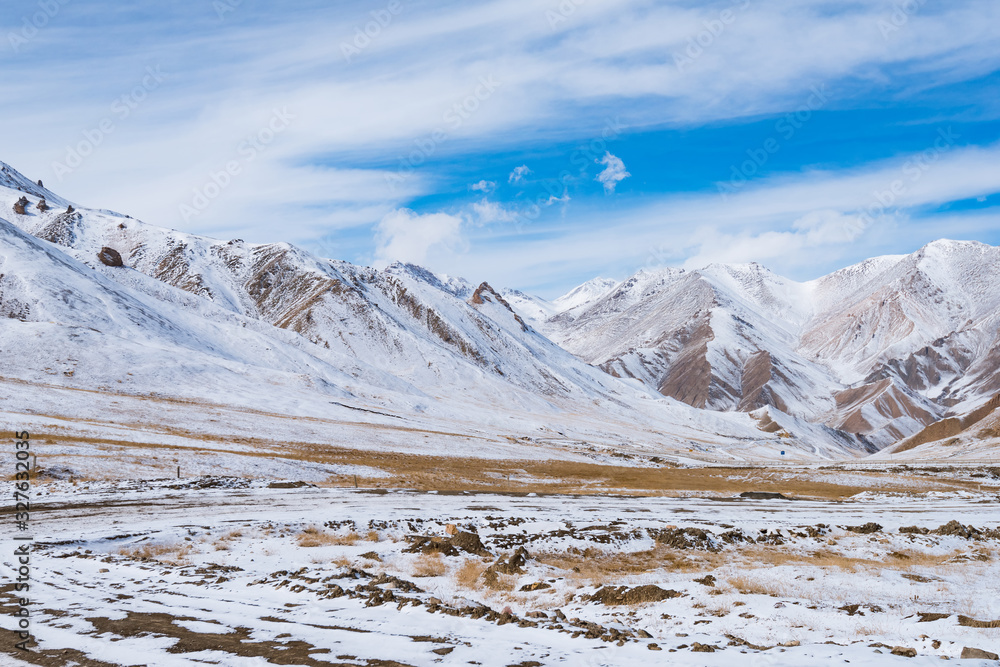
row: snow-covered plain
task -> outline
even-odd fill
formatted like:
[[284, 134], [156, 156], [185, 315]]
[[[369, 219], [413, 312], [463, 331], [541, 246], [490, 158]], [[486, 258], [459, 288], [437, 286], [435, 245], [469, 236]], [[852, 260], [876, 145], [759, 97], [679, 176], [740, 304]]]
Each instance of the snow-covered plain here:
[[[998, 651], [1000, 627], [970, 627], [1000, 617], [1000, 531], [1000, 506], [996, 486], [975, 494], [936, 493], [839, 501], [521, 495], [268, 487], [266, 482], [216, 477], [154, 482], [41, 483], [35, 532], [32, 630], [38, 640], [36, 656], [64, 657], [60, 665], [487, 665], [830, 665], [937, 664], [969, 647]], [[482, 544], [438, 555], [415, 548], [412, 535], [448, 538], [450, 523], [460, 533], [476, 533]], [[528, 554], [517, 573], [500, 573], [488, 584], [488, 569], [523, 546]], [[620, 605], [611, 586], [661, 594]], [[969, 537], [959, 534], [970, 523], [983, 533]]]

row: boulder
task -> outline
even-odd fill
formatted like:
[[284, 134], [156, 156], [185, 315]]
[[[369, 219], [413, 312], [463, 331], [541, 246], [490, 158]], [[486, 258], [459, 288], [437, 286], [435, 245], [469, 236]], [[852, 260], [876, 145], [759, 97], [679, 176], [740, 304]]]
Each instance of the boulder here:
[[481, 556], [493, 556], [485, 547], [477, 534], [460, 530], [456, 530], [455, 534], [449, 537], [416, 535], [408, 536], [407, 541], [412, 542], [411, 546], [403, 551], [410, 553], [422, 553], [426, 554], [437, 553], [447, 556], [453, 556], [463, 552]]
[[780, 493], [772, 492], [746, 491], [740, 494], [741, 498], [756, 500], [789, 500], [789, 498]]
[[960, 657], [962, 659], [971, 659], [1000, 660], [1000, 656], [998, 654], [990, 652], [977, 648], [963, 647]]
[[124, 264], [121, 255], [114, 249], [104, 246], [98, 254], [98, 259], [104, 264], [111, 267], [122, 267]]
[[874, 522], [869, 522], [861, 526], [847, 526], [844, 528], [848, 531], [860, 534], [870, 534], [882, 531], [883, 526]]

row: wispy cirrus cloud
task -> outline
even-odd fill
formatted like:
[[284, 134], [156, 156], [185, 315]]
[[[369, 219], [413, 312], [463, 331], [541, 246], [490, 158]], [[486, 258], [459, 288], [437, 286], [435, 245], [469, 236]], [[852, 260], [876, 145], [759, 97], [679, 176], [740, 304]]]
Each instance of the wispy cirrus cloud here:
[[[100, 1], [66, 4], [31, 41], [5, 53], [0, 111], [9, 128], [1, 158], [49, 184], [53, 166], [140, 83], [148, 66], [165, 72], [163, 84], [119, 123], [57, 189], [81, 203], [117, 209], [155, 223], [195, 232], [304, 243], [326, 238], [342, 258], [366, 263], [383, 251], [382, 220], [400, 208], [422, 215], [468, 209], [487, 190], [469, 189], [467, 183], [496, 183], [489, 200], [509, 211], [517, 207], [509, 165], [532, 165], [532, 181], [551, 187], [529, 196], [543, 205], [565, 197], [559, 220], [538, 217], [508, 242], [493, 229], [491, 239], [426, 256], [454, 274], [456, 266], [485, 267], [506, 252], [511, 266], [543, 245], [552, 275], [570, 266], [580, 234], [602, 239], [608, 222], [601, 186], [591, 158], [578, 165], [571, 154], [553, 155], [554, 145], [597, 142], [610, 117], [622, 116], [622, 142], [645, 132], [625, 153], [610, 146], [597, 151], [627, 156], [630, 170], [643, 176], [628, 181], [631, 201], [619, 192], [614, 221], [625, 225], [653, 199], [684, 207], [712, 186], [711, 176], [680, 182], [664, 165], [718, 163], [718, 179], [728, 177], [730, 164], [765, 138], [754, 135], [753, 120], [795, 112], [812, 85], [824, 84], [829, 96], [822, 113], [844, 119], [835, 138], [866, 138], [852, 115], [859, 109], [893, 109], [900, 127], [959, 120], [995, 128], [1000, 104], [987, 94], [1000, 62], [993, 28], [1000, 19], [1000, 5], [969, 0], [923, 5], [887, 34], [883, 23], [893, 17], [893, 3], [844, 3], [831, 0], [780, 0], [746, 6], [682, 69], [675, 63], [726, 10], [745, 3], [626, 0], [582, 4], [554, 25], [547, 18], [551, 0], [498, 0], [464, 3], [409, 3], [348, 61], [338, 46], [371, 20], [369, 3], [298, 0], [275, 8], [235, 2], [222, 17], [211, 6], [165, 5], [145, 9]], [[820, 164], [811, 151], [792, 158], [793, 148], [818, 146], [808, 127], [785, 145], [725, 209], [706, 198], [707, 222], [690, 217], [688, 225], [735, 223], [733, 247], [758, 234], [787, 231], [808, 207], [772, 219], [767, 229], [753, 216], [754, 194], [764, 184], [833, 181], [914, 147], [870, 140], [852, 164]], [[296, 118], [203, 213], [185, 221], [178, 208], [231, 160], [239, 159], [241, 147], [282, 107]], [[725, 144], [681, 146], [678, 137], [744, 125], [748, 130], [726, 134]], [[385, 183], [405, 163], [413, 167], [393, 191]], [[943, 167], [921, 187], [949, 188]], [[623, 267], [635, 254], [619, 248], [613, 260]], [[984, 144], [985, 131], [964, 137], [960, 144]], [[604, 244], [605, 258], [619, 244]]]

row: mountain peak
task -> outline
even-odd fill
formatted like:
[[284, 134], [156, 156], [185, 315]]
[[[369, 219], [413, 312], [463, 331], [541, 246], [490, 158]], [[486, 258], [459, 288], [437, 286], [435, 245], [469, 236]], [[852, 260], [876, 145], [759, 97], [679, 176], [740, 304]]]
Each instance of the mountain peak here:
[[396, 261], [386, 267], [383, 272], [391, 275], [406, 276], [425, 283], [459, 298], [467, 298], [472, 292], [471, 285], [463, 278], [434, 273], [430, 270], [415, 264]]
[[63, 207], [67, 206], [71, 203], [44, 187], [41, 180], [34, 182], [6, 163], [0, 161], [0, 186], [26, 193], [39, 199], [45, 199], [48, 204]]

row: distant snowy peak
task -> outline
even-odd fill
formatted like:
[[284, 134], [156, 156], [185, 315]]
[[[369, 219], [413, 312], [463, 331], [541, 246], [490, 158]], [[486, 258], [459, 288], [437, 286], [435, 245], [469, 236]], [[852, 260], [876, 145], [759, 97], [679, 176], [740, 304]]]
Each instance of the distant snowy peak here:
[[974, 407], [997, 391], [1000, 384], [1000, 249], [976, 242], [940, 240], [907, 255], [875, 257], [804, 284], [778, 276], [759, 264], [714, 264], [698, 270], [644, 269], [569, 317], [554, 315], [544, 324], [548, 335], [579, 356], [617, 376], [636, 378], [664, 394], [691, 405], [719, 410], [750, 410], [767, 405], [816, 422], [864, 435], [882, 446], [916, 432], [958, 404]]
[[551, 325], [550, 320], [557, 318], [570, 321], [578, 312], [585, 310], [608, 294], [618, 285], [617, 281], [600, 277], [588, 281], [576, 287], [569, 292], [551, 301], [513, 289], [503, 289], [499, 291], [518, 314], [536, 329], [549, 336], [559, 329]]
[[602, 298], [610, 292], [618, 285], [618, 281], [606, 278], [597, 277], [578, 286], [567, 293], [553, 300], [552, 303], [558, 313], [582, 309]]
[[552, 302], [536, 296], [531, 295], [516, 289], [503, 288], [498, 291], [512, 308], [517, 313], [532, 326], [539, 330], [544, 330], [546, 321], [558, 313]]
[[738, 299], [742, 306], [767, 315], [773, 320], [791, 324], [796, 328], [812, 316], [814, 309], [809, 298], [809, 289], [802, 284], [777, 275], [768, 269], [757, 263], [748, 264], [713, 264], [694, 272], [708, 280], [716, 287], [720, 300]]

